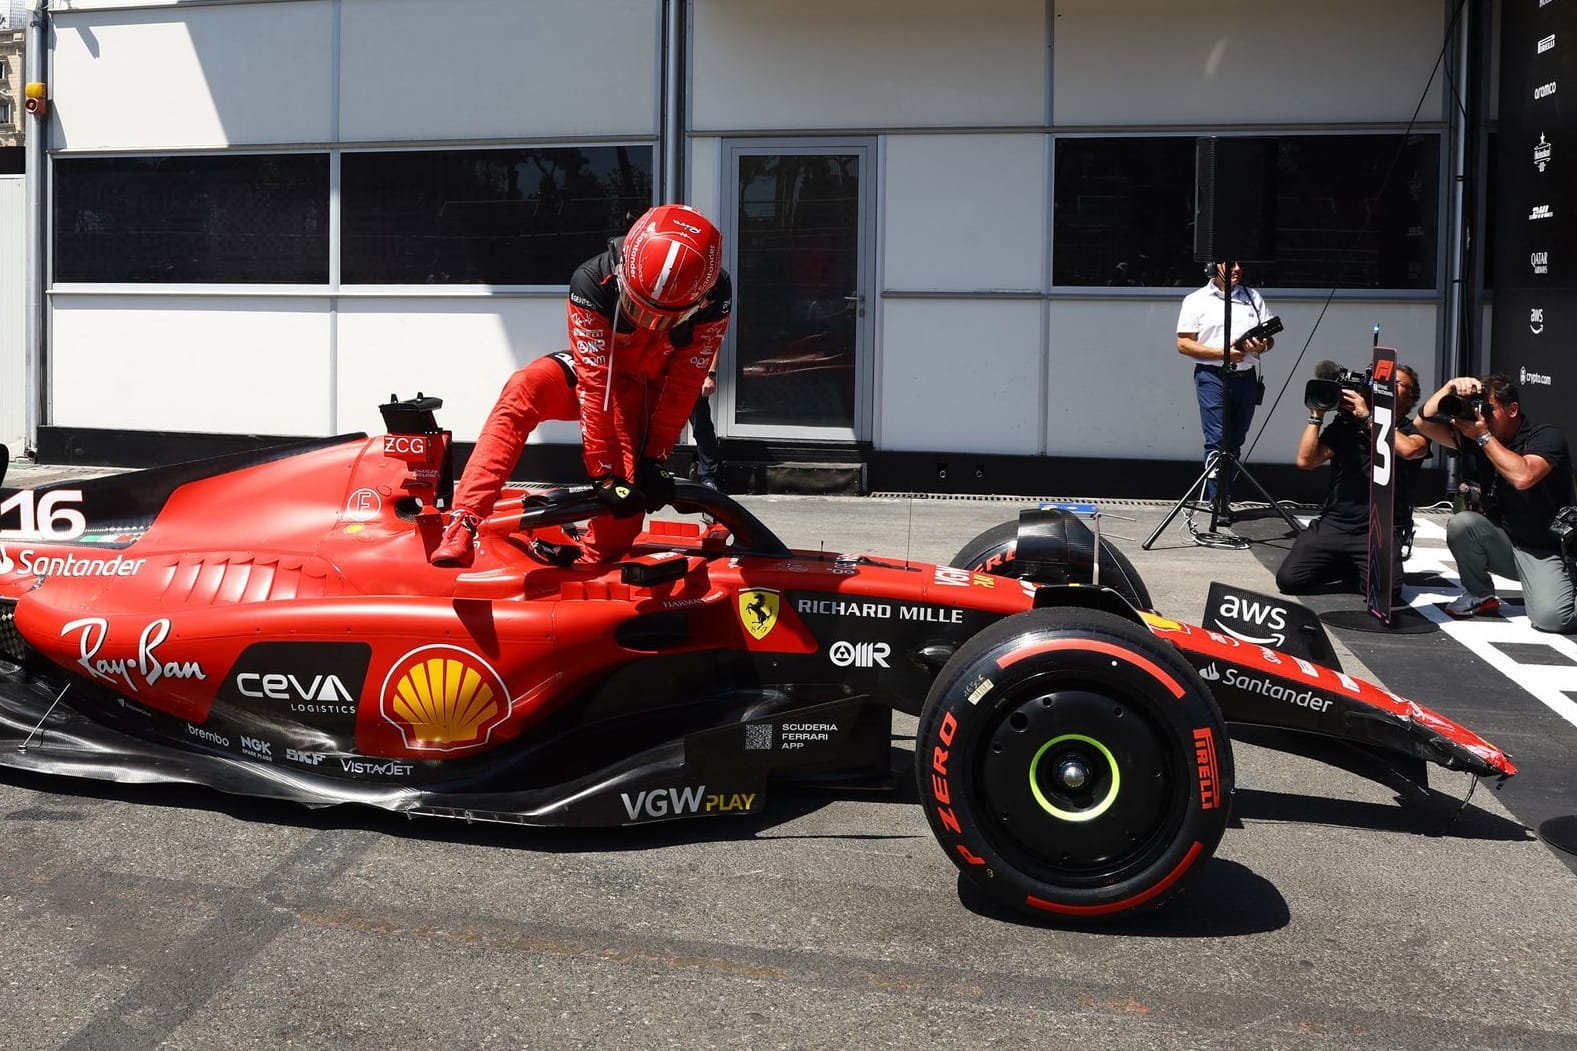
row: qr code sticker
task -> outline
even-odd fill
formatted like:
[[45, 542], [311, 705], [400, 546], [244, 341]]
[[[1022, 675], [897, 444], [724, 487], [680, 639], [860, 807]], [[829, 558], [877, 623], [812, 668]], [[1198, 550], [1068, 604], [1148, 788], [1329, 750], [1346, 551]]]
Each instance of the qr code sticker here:
[[773, 743], [773, 724], [745, 724], [745, 750], [771, 750]]

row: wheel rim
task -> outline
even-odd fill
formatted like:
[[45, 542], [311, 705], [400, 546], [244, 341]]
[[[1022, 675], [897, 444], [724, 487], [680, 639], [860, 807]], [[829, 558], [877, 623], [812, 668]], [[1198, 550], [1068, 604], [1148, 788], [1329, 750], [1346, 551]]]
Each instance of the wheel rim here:
[[1169, 845], [1187, 807], [1185, 770], [1175, 732], [1132, 692], [1104, 682], [1079, 682], [1022, 689], [1001, 710], [988, 735], [975, 778], [980, 797], [992, 819], [985, 830], [1005, 859], [1047, 882], [1068, 886], [1105, 885], [1147, 865]]

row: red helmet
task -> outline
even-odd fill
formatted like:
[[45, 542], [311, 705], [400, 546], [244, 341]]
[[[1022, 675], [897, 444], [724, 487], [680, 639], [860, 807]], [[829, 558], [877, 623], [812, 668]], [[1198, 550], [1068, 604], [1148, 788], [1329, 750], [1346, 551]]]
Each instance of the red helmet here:
[[721, 257], [721, 234], [701, 212], [684, 205], [668, 204], [650, 209], [633, 224], [623, 244], [620, 277], [621, 312], [642, 328], [665, 330], [697, 311], [719, 277]]

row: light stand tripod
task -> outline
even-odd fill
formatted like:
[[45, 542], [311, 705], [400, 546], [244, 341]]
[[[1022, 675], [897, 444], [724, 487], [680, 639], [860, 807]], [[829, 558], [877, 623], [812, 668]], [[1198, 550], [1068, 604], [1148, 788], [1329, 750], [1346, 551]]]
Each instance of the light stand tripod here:
[[[1194, 533], [1194, 543], [1204, 546], [1240, 549], [1248, 547], [1248, 540], [1218, 531], [1218, 523], [1229, 514], [1228, 489], [1234, 475], [1246, 479], [1269, 505], [1284, 519], [1295, 534], [1302, 531], [1299, 525], [1246, 469], [1231, 448], [1232, 414], [1231, 382], [1232, 366], [1230, 357], [1232, 341], [1231, 313], [1235, 286], [1231, 276], [1235, 261], [1225, 260], [1217, 263], [1217, 274], [1223, 290], [1224, 311], [1221, 367], [1221, 423], [1219, 440], [1207, 457], [1203, 471], [1173, 506], [1157, 528], [1141, 546], [1148, 551], [1177, 515], [1186, 508], [1191, 512], [1208, 509], [1210, 513], [1209, 529], [1204, 533]], [[1213, 499], [1205, 499], [1212, 476], [1216, 481]]]

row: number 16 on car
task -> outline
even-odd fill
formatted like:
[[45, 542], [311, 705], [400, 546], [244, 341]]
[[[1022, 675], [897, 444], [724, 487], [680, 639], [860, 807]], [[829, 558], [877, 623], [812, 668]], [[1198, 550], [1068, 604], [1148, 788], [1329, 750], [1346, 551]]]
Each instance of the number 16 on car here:
[[86, 528], [85, 518], [78, 506], [82, 502], [81, 489], [57, 489], [41, 492], [20, 489], [0, 503], [0, 540], [27, 540], [68, 541], [82, 537]]

